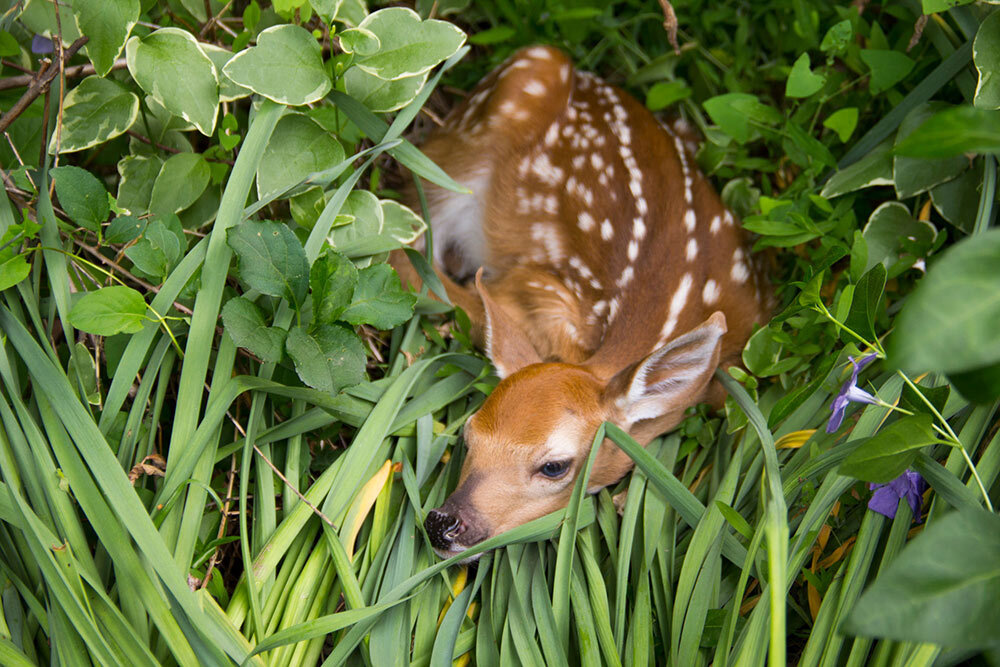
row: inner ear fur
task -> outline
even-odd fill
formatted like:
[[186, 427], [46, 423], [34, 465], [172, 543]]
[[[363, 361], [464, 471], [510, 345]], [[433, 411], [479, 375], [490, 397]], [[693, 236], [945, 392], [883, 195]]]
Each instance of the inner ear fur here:
[[503, 308], [492, 299], [482, 281], [483, 268], [476, 272], [475, 283], [484, 308], [484, 342], [485, 352], [496, 368], [498, 376], [502, 379], [529, 365], [543, 362], [528, 338]]
[[[682, 415], [684, 410], [700, 401], [719, 363], [722, 337], [727, 331], [725, 315], [717, 311], [699, 326], [659, 347], [643, 359], [622, 370], [611, 379], [605, 391], [604, 399], [620, 412], [626, 429], [642, 421]], [[662, 429], [668, 429], [675, 424], [663, 424]]]

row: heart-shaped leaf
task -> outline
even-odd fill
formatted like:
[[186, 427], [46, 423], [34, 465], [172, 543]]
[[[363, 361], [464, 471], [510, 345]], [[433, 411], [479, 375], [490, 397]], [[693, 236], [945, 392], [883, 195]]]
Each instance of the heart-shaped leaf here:
[[236, 345], [246, 349], [265, 362], [276, 363], [281, 360], [287, 332], [282, 328], [267, 326], [261, 311], [253, 302], [243, 297], [236, 297], [228, 301], [223, 308], [221, 313], [225, 329]]
[[127, 130], [136, 120], [139, 110], [139, 98], [113, 81], [96, 76], [86, 78], [66, 95], [61, 135], [53, 133], [49, 146], [49, 153], [55, 152], [57, 138], [59, 153], [65, 153], [77, 151], [92, 147], [118, 136]]
[[358, 26], [368, 14], [365, 0], [310, 0], [310, 3], [317, 13], [328, 23], [335, 21], [351, 26]]
[[308, 332], [301, 327], [294, 327], [288, 333], [285, 346], [295, 365], [296, 371], [302, 381], [307, 385], [319, 390], [334, 393], [345, 387], [357, 384], [365, 378], [365, 369], [366, 357], [363, 344], [353, 331], [337, 325], [321, 325]]
[[940, 440], [932, 428], [933, 418], [925, 414], [904, 417], [882, 429], [848, 456], [840, 466], [840, 474], [868, 482], [887, 483], [897, 477], [911, 464], [919, 449]]
[[311, 174], [333, 167], [344, 160], [345, 152], [337, 139], [305, 115], [290, 113], [280, 119], [271, 136], [257, 169], [257, 187], [259, 199], [264, 199], [282, 192], [303, 181]]
[[146, 321], [146, 304], [141, 294], [132, 288], [121, 286], [110, 286], [86, 293], [74, 304], [69, 313], [69, 321], [76, 328], [87, 333], [108, 336], [120, 333], [135, 333], [142, 329]]
[[299, 309], [304, 301], [308, 287], [309, 265], [302, 244], [291, 230], [284, 224], [264, 221], [246, 220], [228, 232], [228, 242], [238, 257], [240, 276], [246, 284], [262, 293], [287, 299], [294, 309]]
[[869, 85], [870, 92], [875, 95], [889, 89], [904, 79], [914, 67], [915, 62], [903, 53], [899, 51], [891, 50], [865, 49], [860, 52], [861, 60], [869, 67], [871, 74]]
[[235, 55], [223, 68], [223, 73], [235, 83], [279, 103], [295, 106], [313, 103], [323, 98], [333, 85], [323, 64], [321, 48], [315, 38], [304, 28], [289, 23], [270, 27], [260, 33], [257, 38], [257, 45]]
[[19, 283], [29, 275], [31, 267], [24, 255], [15, 254], [8, 256], [0, 253], [0, 291], [5, 290]]
[[98, 2], [74, 1], [72, 8], [80, 33], [89, 37], [86, 47], [88, 56], [93, 64], [97, 74], [102, 77], [107, 74], [124, 47], [129, 34], [140, 15], [140, 0], [101, 0]]
[[193, 123], [202, 134], [209, 136], [213, 134], [219, 101], [218, 77], [211, 59], [206, 55], [193, 35], [185, 30], [170, 27], [157, 30], [143, 38], [133, 37], [126, 43], [126, 57], [129, 71], [141, 88], [172, 113]]
[[839, 109], [824, 120], [823, 126], [837, 133], [838, 137], [842, 143], [846, 143], [852, 135], [857, 125], [859, 113], [857, 107], [850, 107]]
[[465, 42], [465, 33], [451, 23], [433, 19], [421, 20], [419, 15], [411, 9], [400, 7], [393, 7], [379, 10], [369, 15], [358, 27], [374, 34], [383, 47], [371, 55], [355, 57], [355, 65], [382, 79], [391, 80], [423, 74], [456, 53]]
[[416, 300], [413, 294], [403, 290], [399, 277], [389, 265], [379, 263], [358, 271], [358, 283], [355, 289], [352, 304], [340, 315], [341, 319], [355, 325], [370, 324], [380, 329], [388, 329], [399, 325], [411, 317]]
[[808, 53], [803, 53], [794, 63], [787, 80], [785, 93], [787, 97], [798, 98], [808, 97], [821, 90], [826, 80], [823, 75], [814, 73], [810, 67], [810, 59]]
[[92, 231], [97, 231], [102, 223], [106, 220], [110, 212], [108, 194], [102, 183], [88, 171], [74, 166], [65, 166], [52, 169], [51, 171], [59, 201], [63, 209], [76, 224]]

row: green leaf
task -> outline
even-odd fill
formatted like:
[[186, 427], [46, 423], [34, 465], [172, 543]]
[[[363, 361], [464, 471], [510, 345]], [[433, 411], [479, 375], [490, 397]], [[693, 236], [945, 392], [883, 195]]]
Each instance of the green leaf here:
[[857, 125], [859, 113], [857, 107], [848, 107], [836, 111], [824, 120], [823, 126], [837, 133], [838, 137], [842, 143], [846, 143], [852, 135]]
[[62, 133], [58, 135], [53, 133], [48, 149], [50, 153], [55, 153], [57, 137], [59, 153], [67, 153], [87, 149], [121, 135], [135, 122], [139, 111], [139, 98], [113, 81], [96, 76], [89, 76], [68, 93], [65, 99]]
[[904, 548], [862, 595], [846, 620], [842, 631], [855, 635], [943, 645], [959, 649], [996, 647], [1000, 636], [1000, 531], [1000, 516], [982, 509], [966, 509], [935, 519]]
[[363, 343], [354, 332], [338, 325], [322, 325], [308, 332], [301, 327], [294, 327], [288, 333], [285, 346], [295, 365], [296, 371], [302, 381], [309, 386], [319, 390], [334, 393], [345, 387], [357, 384], [364, 379], [366, 359]]
[[882, 299], [886, 280], [886, 270], [882, 264], [877, 264], [861, 277], [856, 286], [850, 308], [845, 322], [846, 326], [869, 341], [873, 341], [877, 338], [874, 324]]
[[878, 483], [888, 483], [900, 475], [910, 464], [916, 456], [919, 449], [940, 441], [932, 427], [934, 418], [925, 414], [905, 416], [885, 427], [870, 438], [847, 457], [838, 469], [840, 474], [864, 481]]
[[15, 37], [5, 30], [0, 30], [0, 57], [5, 57], [20, 56], [21, 52], [20, 46]]
[[309, 265], [302, 245], [296, 236], [285, 224], [265, 221], [246, 220], [228, 232], [228, 242], [238, 257], [240, 276], [246, 284], [262, 293], [287, 299], [296, 310], [300, 309], [304, 301], [308, 287]]
[[939, 185], [930, 190], [930, 194], [934, 207], [943, 218], [962, 231], [969, 233], [973, 231], [977, 215], [981, 187], [983, 183], [982, 174], [982, 157], [973, 162], [972, 168], [968, 169], [957, 178]]
[[123, 252], [131, 260], [137, 269], [147, 276], [163, 280], [174, 269], [186, 249], [186, 239], [180, 223], [176, 215], [171, 215], [153, 221], [145, 227], [142, 238]]
[[303, 181], [311, 174], [331, 168], [344, 160], [346, 154], [337, 139], [304, 114], [287, 113], [279, 120], [257, 168], [257, 187], [259, 199], [264, 199], [282, 192]]
[[960, 106], [939, 112], [926, 121], [895, 148], [895, 154], [912, 157], [933, 158], [944, 158], [969, 153], [987, 153], [1000, 152], [1000, 111], [980, 109], [969, 106]]
[[940, 12], [944, 12], [952, 8], [972, 3], [975, 0], [922, 0], [922, 9], [924, 14], [931, 14]]
[[979, 75], [973, 103], [975, 107], [983, 109], [1000, 109], [1000, 12], [994, 11], [983, 21], [976, 35], [973, 46], [973, 59]]
[[148, 211], [153, 187], [163, 165], [163, 159], [153, 156], [138, 156], [128, 155], [118, 163], [117, 170], [120, 176], [117, 195], [118, 206], [129, 211], [134, 215], [142, 215]]
[[362, 57], [371, 55], [377, 53], [382, 46], [379, 37], [369, 30], [362, 28], [351, 28], [340, 33], [340, 38], [341, 48], [347, 53]]
[[335, 21], [351, 26], [356, 26], [362, 22], [368, 13], [365, 0], [310, 0], [310, 4], [321, 17], [328, 23]]
[[970, 401], [979, 404], [989, 404], [995, 402], [1000, 396], [1000, 361], [971, 371], [950, 373], [946, 376], [955, 389]]
[[287, 332], [281, 328], [267, 326], [262, 313], [258, 306], [245, 297], [236, 297], [226, 302], [221, 314], [225, 329], [236, 345], [246, 349], [265, 362], [276, 363], [281, 360]]
[[123, 244], [131, 242], [140, 236], [147, 226], [147, 220], [129, 215], [123, 215], [112, 220], [105, 233], [105, 242], [111, 244]]
[[483, 46], [497, 44], [508, 41], [516, 36], [517, 32], [512, 26], [506, 25], [499, 25], [476, 33], [468, 37], [468, 43]]
[[77, 225], [96, 232], [107, 218], [110, 212], [107, 192], [102, 183], [88, 171], [74, 166], [56, 167], [51, 170], [60, 204], [63, 209]]
[[0, 292], [13, 286], [25, 279], [30, 273], [31, 265], [29, 264], [25, 255], [19, 254], [7, 257], [0, 255]]
[[350, 304], [358, 279], [358, 272], [354, 264], [347, 258], [329, 248], [322, 256], [315, 261], [310, 270], [310, 282], [314, 322], [324, 324], [333, 323]]
[[101, 397], [97, 383], [98, 372], [95, 361], [86, 345], [78, 341], [73, 348], [68, 367], [69, 374], [73, 381], [74, 387], [79, 386], [87, 402], [92, 405], [100, 405]]
[[[948, 158], [936, 159], [913, 158], [897, 154], [893, 159], [893, 178], [897, 195], [901, 199], [908, 198], [926, 191], [942, 183], [957, 178], [969, 165], [969, 161], [964, 155], [958, 155]], [[897, 147], [918, 127], [937, 112], [950, 107], [946, 104], [939, 102], [930, 102], [916, 107], [905, 117], [898, 130], [895, 142]]]
[[108, 336], [120, 333], [135, 333], [141, 330], [146, 322], [146, 304], [141, 294], [132, 288], [121, 286], [110, 286], [86, 293], [76, 301], [69, 313], [70, 323], [76, 328], [84, 332], [99, 335]]
[[140, 12], [140, 0], [101, 0], [97, 2], [78, 1], [74, 2], [72, 8], [80, 33], [89, 37], [86, 47], [88, 56], [93, 64], [97, 74], [102, 77], [108, 73], [121, 52], [132, 28], [138, 20]]
[[[933, 412], [908, 383], [903, 385], [900, 397], [899, 406], [912, 412], [929, 414], [933, 416]], [[950, 394], [950, 387], [946, 385], [935, 387], [929, 387], [921, 384], [916, 384], [922, 394], [934, 407], [941, 414]]]
[[409, 77], [425, 73], [457, 52], [465, 42], [465, 32], [450, 23], [434, 19], [424, 20], [413, 10], [402, 7], [393, 7], [379, 10], [367, 16], [357, 27], [372, 32], [379, 40], [383, 47], [376, 53], [355, 58], [355, 65], [373, 75], [386, 80], [392, 80]]
[[201, 155], [196, 153], [178, 153], [170, 157], [163, 163], [152, 188], [149, 208], [154, 214], [161, 215], [180, 212], [196, 201], [208, 185], [211, 174], [210, 166]]
[[380, 329], [387, 329], [397, 326], [410, 318], [416, 301], [415, 295], [403, 290], [398, 276], [392, 268], [385, 264], [376, 264], [359, 271], [357, 284], [351, 305], [341, 314], [341, 319], [355, 325], [370, 324]]
[[383, 227], [380, 235], [391, 238], [403, 245], [407, 245], [413, 242], [423, 234], [427, 228], [426, 222], [408, 207], [393, 200], [379, 200], [383, 215]]
[[845, 19], [831, 26], [831, 27], [824, 36], [820, 46], [821, 51], [826, 52], [831, 52], [835, 54], [843, 53], [851, 43], [854, 33], [850, 19]]
[[869, 84], [869, 88], [872, 95], [876, 95], [892, 87], [904, 79], [914, 67], [915, 62], [903, 53], [894, 50], [863, 49], [860, 53], [861, 60], [870, 68], [871, 78]]
[[705, 110], [716, 124], [727, 134], [741, 143], [747, 142], [759, 132], [752, 124], [757, 123], [767, 125], [772, 125], [783, 120], [782, 114], [775, 109], [762, 103], [753, 95], [742, 93], [729, 93], [710, 98], [703, 103]]
[[785, 96], [795, 98], [806, 98], [821, 90], [826, 81], [825, 76], [812, 72], [810, 65], [810, 59], [808, 53], [802, 53], [794, 63], [787, 80]]
[[350, 223], [333, 226], [327, 241], [336, 248], [347, 247], [363, 240], [379, 236], [382, 232], [384, 224], [384, 214], [383, 209], [377, 197], [370, 192], [363, 190], [354, 190], [347, 197], [341, 209], [341, 215], [350, 218]]
[[429, 73], [425, 72], [414, 76], [391, 80], [382, 79], [354, 65], [345, 71], [343, 78], [346, 92], [376, 113], [385, 113], [397, 110], [405, 106], [415, 99], [425, 84]]
[[861, 189], [875, 186], [892, 185], [892, 170], [891, 141], [887, 140], [875, 148], [863, 158], [845, 168], [834, 173], [821, 191], [821, 197], [832, 198]]
[[692, 91], [684, 81], [662, 81], [653, 85], [648, 91], [645, 102], [647, 108], [652, 111], [658, 111], [663, 109], [692, 95]]
[[218, 76], [220, 101], [225, 102], [234, 101], [251, 95], [253, 91], [237, 84], [224, 74], [223, 70], [225, 65], [232, 59], [234, 54], [228, 50], [213, 44], [203, 42], [199, 44], [205, 53], [212, 61]]
[[257, 45], [235, 55], [223, 68], [223, 74], [235, 83], [276, 102], [296, 106], [313, 103], [323, 98], [333, 85], [323, 64], [321, 47], [314, 37], [304, 28], [289, 23], [270, 27], [260, 33], [257, 38]]
[[218, 77], [211, 59], [206, 55], [193, 35], [184, 30], [169, 27], [159, 29], [142, 38], [133, 37], [126, 43], [126, 57], [130, 73], [143, 90], [172, 113], [194, 124], [203, 135], [211, 136], [214, 131], [219, 100]]
[[936, 228], [930, 222], [914, 220], [906, 206], [899, 202], [885, 202], [873, 212], [862, 233], [867, 247], [867, 257], [866, 272], [879, 263], [885, 266], [890, 280], [912, 266], [917, 259], [923, 257], [933, 244], [937, 234]]
[[949, 248], [930, 269], [904, 304], [896, 320], [896, 328], [889, 340], [889, 360], [895, 366], [908, 371], [937, 371], [949, 373], [969, 371], [1000, 361], [1000, 278], [996, 268], [1000, 263], [1000, 229], [994, 229], [964, 240]]

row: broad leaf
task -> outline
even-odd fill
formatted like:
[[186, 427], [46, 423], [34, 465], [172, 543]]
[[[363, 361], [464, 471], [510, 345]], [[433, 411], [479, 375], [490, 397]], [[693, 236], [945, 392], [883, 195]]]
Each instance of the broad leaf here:
[[105, 242], [111, 244], [123, 244], [131, 242], [140, 236], [147, 226], [147, 220], [129, 215], [124, 215], [116, 218], [108, 225], [105, 235]]
[[376, 35], [383, 47], [377, 53], [356, 58], [355, 65], [375, 76], [388, 80], [400, 79], [425, 73], [457, 52], [465, 42], [465, 33], [453, 24], [433, 19], [421, 20], [417, 13], [405, 7], [392, 7], [373, 12], [357, 26]]
[[994, 11], [983, 21], [975, 37], [973, 48], [973, 57], [979, 76], [974, 99], [974, 106], [983, 109], [1000, 109], [1000, 12]]
[[243, 98], [251, 95], [253, 91], [237, 84], [224, 74], [223, 67], [233, 58], [234, 54], [228, 50], [213, 44], [201, 43], [201, 48], [212, 61], [218, 73], [220, 102], [228, 102]]
[[415, 99], [425, 84], [428, 76], [427, 72], [417, 75], [394, 80], [388, 80], [382, 79], [356, 66], [348, 69], [344, 75], [344, 84], [347, 93], [362, 103], [372, 111], [378, 113], [384, 113], [397, 110], [405, 106]]
[[364, 380], [366, 359], [363, 343], [353, 331], [338, 325], [321, 325], [308, 332], [301, 327], [294, 327], [288, 333], [285, 346], [295, 365], [296, 371], [302, 381], [313, 388], [333, 393], [345, 387], [354, 385]]
[[971, 3], [975, 0], [922, 0], [922, 9], [924, 14], [929, 14], [945, 12], [955, 7]]
[[675, 103], [688, 98], [692, 95], [692, 91], [684, 81], [660, 81], [652, 86], [647, 93], [645, 103], [647, 108], [652, 111], [658, 111], [666, 108]]
[[323, 98], [333, 85], [323, 64], [321, 47], [314, 37], [305, 29], [296, 25], [284, 24], [268, 28], [257, 35], [257, 45], [235, 55], [223, 68], [223, 74], [237, 84], [279, 103], [295, 106], [313, 103]]
[[[875, 264], [857, 283], [845, 325], [852, 330], [868, 340], [875, 340], [877, 336], [875, 331], [874, 324], [883, 295], [886, 279], [886, 270], [882, 264]], [[843, 336], [847, 336], [846, 332]]]
[[837, 133], [838, 137], [842, 143], [846, 143], [852, 135], [857, 125], [859, 113], [857, 107], [847, 107], [836, 111], [824, 120], [823, 126]]
[[375, 264], [359, 271], [357, 284], [351, 305], [341, 314], [341, 319], [355, 325], [370, 324], [380, 329], [390, 329], [406, 321], [411, 317], [416, 298], [412, 293], [403, 290], [399, 277], [393, 269], [386, 264]]
[[142, 215], [148, 211], [153, 187], [163, 165], [163, 160], [158, 157], [136, 156], [128, 155], [118, 163], [117, 168], [120, 178], [118, 186], [117, 199], [118, 206], [129, 211], [134, 215]]
[[896, 320], [896, 329], [890, 338], [889, 360], [894, 365], [908, 371], [938, 371], [947, 373], [968, 371], [1000, 361], [1000, 274], [996, 270], [1000, 263], [1000, 228], [964, 240], [949, 248], [931, 268], [907, 299]]
[[861, 58], [871, 71], [871, 78], [869, 84], [870, 92], [875, 95], [889, 89], [904, 79], [914, 67], [915, 62], [900, 51], [889, 50], [863, 49], [860, 53]]
[[56, 149], [56, 139], [59, 138], [58, 149], [61, 154], [90, 148], [122, 134], [135, 122], [139, 111], [139, 98], [133, 93], [129, 92], [113, 81], [96, 76], [86, 78], [66, 95], [65, 101], [62, 132], [58, 135], [53, 132], [48, 151], [53, 154]]
[[322, 256], [315, 261], [310, 270], [310, 283], [313, 308], [313, 322], [325, 324], [334, 322], [350, 304], [358, 279], [358, 272], [353, 262], [329, 248]]
[[27, 256], [18, 254], [7, 256], [0, 254], [0, 292], [13, 286], [25, 279], [30, 274], [31, 266], [27, 260]]
[[[924, 192], [940, 184], [955, 178], [968, 168], [969, 162], [965, 156], [957, 155], [949, 158], [935, 159], [916, 158], [896, 155], [893, 160], [893, 178], [897, 195], [901, 200]], [[931, 102], [914, 108], [904, 119], [897, 133], [895, 141], [897, 147], [918, 127], [937, 112], [950, 107], [942, 102]]]
[[425, 221], [408, 207], [393, 200], [381, 200], [380, 203], [383, 215], [383, 224], [382, 235], [393, 239], [404, 245], [412, 243], [424, 233], [427, 227]]
[[152, 189], [149, 207], [150, 211], [158, 215], [180, 212], [196, 201], [208, 185], [211, 174], [209, 165], [201, 155], [196, 153], [179, 153], [168, 158], [159, 171]]
[[309, 265], [302, 244], [295, 235], [285, 224], [265, 221], [246, 220], [228, 232], [228, 242], [238, 257], [240, 277], [246, 284], [262, 293], [287, 299], [296, 310], [304, 303], [308, 287]]
[[319, 15], [328, 23], [335, 21], [351, 26], [356, 26], [361, 23], [368, 14], [365, 0], [310, 0], [310, 4]]
[[720, 129], [740, 143], [745, 143], [757, 134], [757, 130], [751, 125], [751, 121], [768, 125], [772, 125], [781, 121], [784, 117], [777, 110], [762, 103], [753, 95], [742, 93], [729, 93], [710, 98], [703, 103], [705, 110]]
[[875, 186], [892, 185], [892, 141], [887, 140], [869, 152], [866, 156], [845, 168], [839, 170], [831, 176], [821, 192], [822, 197], [831, 198], [861, 189]]
[[106, 220], [110, 211], [107, 192], [102, 183], [88, 171], [74, 166], [57, 167], [51, 170], [60, 204], [63, 209], [76, 224], [93, 231], [98, 231], [100, 224]]
[[151, 278], [164, 279], [177, 264], [186, 249], [186, 236], [176, 215], [169, 215], [155, 220], [147, 225], [141, 238], [134, 244], [125, 250], [125, 254], [140, 272]]
[[209, 136], [213, 134], [219, 101], [218, 77], [211, 59], [205, 54], [192, 34], [177, 28], [162, 28], [142, 38], [133, 37], [126, 43], [126, 55], [129, 71], [140, 87], [172, 113], [193, 123], [202, 134]]
[[886, 483], [896, 478], [911, 464], [919, 449], [940, 440], [932, 428], [933, 418], [925, 414], [904, 417], [883, 428], [848, 456], [840, 466], [840, 474], [869, 482]]
[[72, 7], [80, 33], [90, 37], [85, 48], [98, 76], [103, 76], [107, 74], [124, 47], [129, 34], [139, 17], [140, 11], [140, 0], [103, 0], [90, 2], [77, 0]]
[[966, 509], [934, 520], [906, 546], [861, 596], [842, 627], [842, 631], [849, 634], [968, 649], [996, 647], [1000, 636], [1000, 534], [1000, 517], [983, 509]]
[[867, 262], [864, 270], [869, 270], [878, 263], [883, 264], [888, 272], [888, 278], [893, 278], [912, 266], [915, 261], [925, 255], [936, 239], [937, 231], [930, 222], [914, 220], [904, 204], [892, 201], [884, 203], [873, 212], [863, 231], [863, 235], [867, 248]]
[[110, 286], [86, 293], [76, 301], [69, 313], [70, 323], [76, 328], [87, 333], [106, 336], [122, 333], [136, 333], [142, 329], [146, 321], [146, 304], [141, 294], [132, 288], [121, 286]]
[[939, 185], [930, 190], [930, 194], [934, 207], [943, 218], [962, 231], [969, 233], [973, 231], [978, 210], [983, 171], [982, 166], [982, 158], [973, 162], [972, 168], [968, 169], [957, 178]]
[[821, 90], [825, 82], [825, 77], [812, 71], [810, 67], [810, 61], [808, 53], [803, 53], [795, 62], [787, 78], [785, 96], [795, 98], [803, 98], [808, 97]]
[[282, 192], [303, 181], [311, 174], [331, 168], [344, 160], [345, 152], [337, 139], [303, 114], [285, 114], [277, 124], [257, 168], [257, 187], [259, 199], [264, 199]]
[[226, 302], [221, 314], [226, 331], [237, 346], [245, 348], [264, 362], [275, 363], [281, 361], [287, 332], [282, 328], [267, 326], [261, 311], [252, 301], [243, 297], [236, 297]]
[[980, 109], [969, 106], [961, 106], [939, 112], [925, 122], [896, 147], [895, 151], [897, 155], [928, 158], [942, 158], [971, 153], [987, 153], [1000, 152], [1000, 111]]

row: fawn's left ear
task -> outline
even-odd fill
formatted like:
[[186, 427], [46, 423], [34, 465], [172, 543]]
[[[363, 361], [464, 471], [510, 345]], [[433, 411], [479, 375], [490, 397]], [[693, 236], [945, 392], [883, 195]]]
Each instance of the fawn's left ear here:
[[628, 428], [639, 421], [662, 417], [672, 412], [680, 412], [695, 404], [708, 384], [719, 362], [722, 336], [727, 332], [726, 319], [722, 312], [715, 312], [704, 323], [655, 350], [645, 358], [623, 370], [613, 377], [606, 390], [604, 397], [621, 410]]
[[481, 280], [483, 271], [481, 267], [476, 274], [476, 286], [483, 303], [485, 314], [484, 335], [486, 353], [496, 368], [498, 376], [502, 379], [526, 366], [543, 362], [528, 338], [503, 308], [492, 299]]

